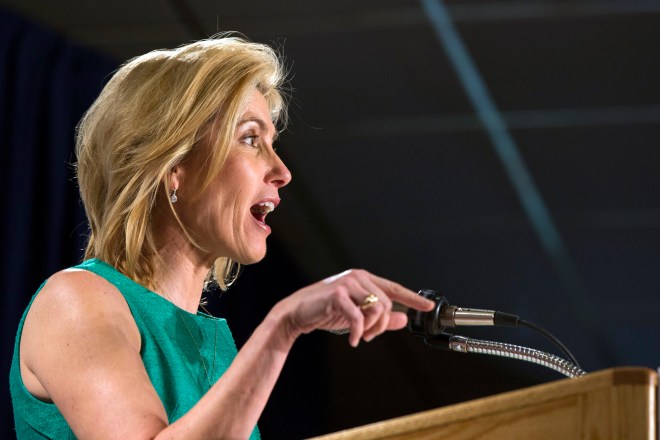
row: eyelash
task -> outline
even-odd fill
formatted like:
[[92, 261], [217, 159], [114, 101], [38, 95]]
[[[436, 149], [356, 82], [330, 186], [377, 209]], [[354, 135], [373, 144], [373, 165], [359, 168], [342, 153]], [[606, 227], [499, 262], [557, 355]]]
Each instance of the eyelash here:
[[[247, 135], [242, 138], [242, 142], [247, 145], [251, 147], [258, 147], [258, 145], [256, 144], [258, 137], [259, 136], [253, 135]], [[251, 139], [252, 140], [251, 142], [247, 141]]]
[[[261, 150], [261, 145], [258, 144], [259, 136], [255, 134], [250, 134], [246, 135], [241, 138], [241, 142], [248, 146], [248, 147], [255, 148]], [[273, 153], [277, 154], [277, 149], [278, 149], [274, 144], [272, 147]], [[252, 140], [251, 142], [248, 140]]]
[[[240, 141], [250, 147], [260, 149], [261, 147], [257, 142], [260, 136], [251, 134], [244, 136]], [[274, 145], [272, 147], [272, 151], [276, 153], [277, 153], [278, 147]], [[252, 141], [248, 142], [249, 139], [252, 139]]]

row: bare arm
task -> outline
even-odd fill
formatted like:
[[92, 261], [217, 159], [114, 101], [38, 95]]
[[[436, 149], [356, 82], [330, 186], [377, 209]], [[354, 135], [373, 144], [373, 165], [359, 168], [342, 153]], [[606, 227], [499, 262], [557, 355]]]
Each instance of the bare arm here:
[[[169, 426], [165, 411], [147, 375], [139, 353], [139, 334], [125, 302], [113, 286], [92, 274], [71, 272], [54, 277], [36, 299], [28, 315], [21, 343], [22, 372], [28, 389], [39, 398], [53, 400], [79, 438], [247, 438], [258, 420], [296, 338], [317, 328], [332, 329], [351, 327], [350, 343], [355, 346], [361, 338], [369, 340], [386, 330], [401, 328], [406, 324], [405, 316], [391, 311], [391, 298], [410, 306], [428, 310], [432, 304], [399, 285], [362, 271], [352, 271], [302, 289], [276, 305], [242, 348], [231, 366], [220, 379], [186, 415]], [[376, 306], [362, 311], [357, 305], [371, 292], [381, 299]], [[99, 291], [100, 295], [84, 295], [90, 290]]]
[[[179, 434], [186, 434], [186, 438], [247, 438], [252, 430], [265, 406], [283, 366], [289, 351], [299, 335], [318, 329], [336, 329], [351, 328], [350, 344], [356, 347], [361, 337], [368, 341], [387, 330], [399, 329], [405, 326], [407, 321], [405, 314], [391, 311], [392, 299], [410, 307], [426, 310], [432, 309], [434, 303], [395, 283], [361, 270], [353, 270], [311, 285], [282, 300], [271, 311], [243, 347], [229, 369], [196, 406], [167, 430], [162, 432], [162, 438], [179, 438]], [[358, 307], [369, 293], [379, 296], [379, 303], [363, 311]]]

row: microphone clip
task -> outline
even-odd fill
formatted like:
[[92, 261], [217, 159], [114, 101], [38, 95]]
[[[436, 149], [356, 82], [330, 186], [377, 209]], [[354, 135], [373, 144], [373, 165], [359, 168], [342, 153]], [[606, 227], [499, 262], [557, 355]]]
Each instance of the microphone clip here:
[[435, 307], [433, 310], [426, 312], [419, 311], [412, 308], [408, 309], [407, 315], [408, 317], [408, 330], [415, 335], [424, 338], [432, 337], [443, 333], [445, 326], [442, 322], [441, 315], [443, 309], [450, 305], [446, 298], [436, 291], [428, 289], [423, 289], [419, 291], [419, 295], [435, 302]]

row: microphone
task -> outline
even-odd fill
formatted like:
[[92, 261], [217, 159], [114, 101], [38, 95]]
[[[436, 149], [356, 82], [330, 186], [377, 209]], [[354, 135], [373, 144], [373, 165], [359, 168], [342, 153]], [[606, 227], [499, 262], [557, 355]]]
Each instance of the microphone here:
[[419, 337], [430, 337], [442, 334], [447, 327], [468, 326], [500, 326], [517, 327], [520, 321], [518, 316], [506, 313], [490, 310], [457, 307], [450, 304], [446, 298], [437, 292], [429, 289], [421, 289], [418, 294], [437, 303], [435, 308], [428, 312], [424, 312], [409, 308], [407, 312], [408, 320], [408, 330]]
[[[426, 338], [442, 334], [447, 327], [470, 326], [497, 326], [516, 327], [525, 323], [516, 315], [490, 310], [458, 307], [449, 303], [447, 299], [436, 291], [428, 289], [421, 289], [418, 294], [435, 302], [435, 308], [428, 312], [423, 312], [395, 303], [391, 310], [406, 313], [408, 318], [407, 329], [415, 335]], [[350, 328], [327, 331], [339, 335], [350, 333]]]

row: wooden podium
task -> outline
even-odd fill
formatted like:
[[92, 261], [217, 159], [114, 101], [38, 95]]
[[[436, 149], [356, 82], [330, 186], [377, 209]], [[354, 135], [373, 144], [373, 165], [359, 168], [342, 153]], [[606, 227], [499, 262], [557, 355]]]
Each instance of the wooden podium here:
[[458, 404], [314, 438], [318, 440], [414, 439], [419, 440], [433, 439], [454, 440], [499, 439], [562, 440], [567, 439], [618, 440], [657, 439], [657, 408], [656, 404], [658, 377], [655, 371], [649, 369], [624, 367], [604, 370], [573, 379], [567, 379]]

